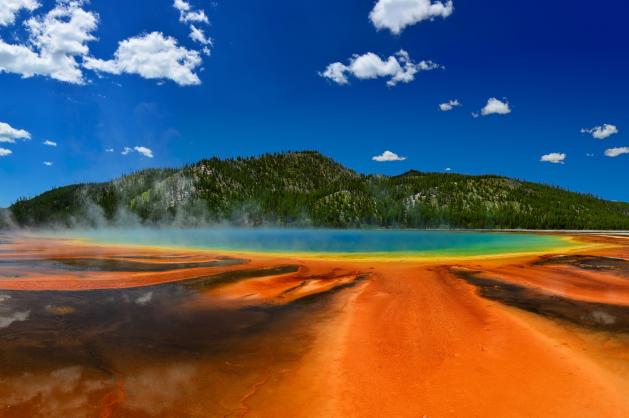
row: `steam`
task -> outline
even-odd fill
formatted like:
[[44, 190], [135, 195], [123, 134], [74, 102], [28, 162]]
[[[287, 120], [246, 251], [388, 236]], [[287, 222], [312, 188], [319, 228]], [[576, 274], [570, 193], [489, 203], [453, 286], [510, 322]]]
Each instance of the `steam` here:
[[10, 302], [11, 296], [3, 294], [0, 294], [0, 329], [8, 327], [15, 322], [19, 322], [26, 321], [30, 315], [30, 311], [14, 311], [11, 306], [7, 306], [7, 302]]
[[4, 230], [15, 229], [18, 227], [14, 221], [10, 210], [6, 209], [0, 208], [0, 230]]
[[[17, 220], [10, 209], [0, 209], [0, 230], [12, 229], [33, 230], [43, 229], [53, 231], [69, 229], [79, 230], [92, 229], [152, 227], [183, 228], [206, 227], [266, 227], [286, 225], [286, 221], [265, 212], [260, 203], [252, 199], [238, 203], [226, 202], [216, 210], [210, 211], [208, 201], [197, 197], [196, 180], [192, 177], [179, 172], [164, 179], [140, 186], [125, 176], [112, 182], [115, 191], [117, 203], [115, 207], [106, 207], [94, 197], [93, 185], [85, 185], [75, 194], [78, 201], [78, 211], [71, 216], [65, 216], [61, 219], [53, 217], [58, 214], [52, 210], [51, 215], [43, 222], [31, 217]], [[312, 226], [311, 217], [304, 208], [290, 220], [290, 226]], [[135, 194], [136, 189], [141, 189], [140, 193]]]
[[139, 305], [146, 305], [151, 302], [151, 301], [153, 297], [153, 292], [149, 291], [136, 298], [135, 303]]
[[9, 326], [15, 322], [19, 322], [27, 320], [30, 315], [30, 311], [25, 311], [23, 312], [16, 312], [0, 313], [0, 329], [5, 328]]

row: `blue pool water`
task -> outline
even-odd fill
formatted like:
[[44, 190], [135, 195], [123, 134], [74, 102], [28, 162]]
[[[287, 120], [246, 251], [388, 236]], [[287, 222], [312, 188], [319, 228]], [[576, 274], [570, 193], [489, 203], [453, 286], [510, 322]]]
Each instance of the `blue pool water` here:
[[111, 229], [66, 233], [72, 236], [104, 243], [119, 244], [131, 244], [228, 250], [291, 253], [379, 253], [429, 255], [478, 255], [533, 251], [569, 246], [570, 242], [563, 237], [525, 233], [467, 232], [441, 231], [393, 230], [342, 230], [320, 229], [242, 229], [204, 228], [200, 229]]

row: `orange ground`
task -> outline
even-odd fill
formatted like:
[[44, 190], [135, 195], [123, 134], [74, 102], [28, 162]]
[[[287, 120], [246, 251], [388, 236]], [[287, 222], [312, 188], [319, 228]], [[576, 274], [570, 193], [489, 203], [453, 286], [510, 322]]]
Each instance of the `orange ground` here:
[[401, 265], [384, 269], [377, 278], [367, 284], [348, 309], [349, 318], [335, 363], [338, 367], [333, 379], [336, 383], [332, 398], [335, 404], [336, 416], [456, 417], [579, 416], [626, 416], [629, 412], [629, 375], [605, 369], [583, 354], [587, 343], [570, 340], [552, 327], [541, 330], [524, 315], [495, 303], [478, 298], [470, 285], [454, 281], [443, 273], [426, 268]]
[[[208, 289], [184, 309], [198, 309], [207, 303], [237, 307], [287, 304], [358, 280], [354, 286], [330, 295], [329, 313], [281, 325], [256, 338], [265, 340], [264, 365], [244, 369], [238, 381], [226, 379], [217, 398], [198, 396], [171, 402], [171, 409], [126, 409], [130, 399], [138, 399], [138, 391], [149, 390], [130, 379], [115, 385], [98, 403], [102, 416], [229, 416], [278, 417], [629, 417], [629, 334], [605, 332], [545, 317], [481, 297], [475, 287], [450, 273], [450, 266], [470, 268], [497, 279], [578, 301], [605, 303], [629, 307], [629, 276], [560, 265], [531, 266], [538, 256], [525, 257], [465, 260], [409, 261], [359, 261], [305, 260], [252, 256], [246, 265], [152, 273], [90, 273], [88, 278], [66, 273], [45, 272], [18, 279], [2, 279], [0, 286], [5, 289], [77, 289], [140, 286], [214, 274], [229, 270], [289, 264], [298, 264], [298, 272], [247, 279]], [[595, 238], [599, 242], [613, 243], [614, 247], [587, 251], [587, 255], [602, 255], [629, 259], [629, 240]], [[50, 244], [36, 252], [59, 256], [59, 251], [72, 257], [91, 256], [95, 248], [66, 243], [59, 247]], [[188, 385], [209, 385], [221, 359], [208, 359], [197, 367], [209, 375], [183, 381]], [[113, 257], [139, 249], [99, 248], [99, 255]], [[294, 343], [304, 347], [298, 354], [284, 355], [283, 346]], [[194, 260], [208, 260], [216, 257], [194, 252]], [[157, 394], [145, 402], [163, 402]], [[158, 250], [144, 249], [145, 254], [153, 254]], [[295, 340], [304, 333], [305, 340]]]

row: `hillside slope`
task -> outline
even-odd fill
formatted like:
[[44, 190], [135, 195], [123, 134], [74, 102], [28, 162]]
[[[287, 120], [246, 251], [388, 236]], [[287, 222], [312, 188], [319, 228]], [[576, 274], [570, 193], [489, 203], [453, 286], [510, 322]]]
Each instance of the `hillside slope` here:
[[105, 183], [72, 185], [52, 190], [31, 199], [21, 199], [9, 208], [10, 216], [18, 226], [99, 226], [111, 224], [123, 225], [133, 223], [189, 226], [216, 223], [256, 226], [265, 224], [274, 225], [353, 227], [375, 226], [388, 227], [526, 228], [533, 229], [629, 229], [629, 204], [609, 201], [544, 185], [495, 176], [473, 176], [412, 171], [395, 177], [359, 174], [316, 152], [307, 151], [263, 155], [258, 157], [221, 160], [216, 158], [205, 160], [181, 169], [155, 169], [142, 171]]

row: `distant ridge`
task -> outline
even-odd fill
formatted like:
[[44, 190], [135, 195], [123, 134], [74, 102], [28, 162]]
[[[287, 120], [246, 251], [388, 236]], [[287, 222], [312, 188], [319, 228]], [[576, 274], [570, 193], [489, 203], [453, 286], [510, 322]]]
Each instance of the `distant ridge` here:
[[414, 169], [411, 169], [399, 175], [393, 177], [399, 178], [408, 177], [420, 176], [424, 174], [424, 173], [421, 172]]
[[54, 189], [31, 199], [20, 199], [0, 217], [0, 223], [22, 227], [51, 227], [128, 225], [132, 224], [193, 226], [218, 223], [247, 226], [271, 225], [345, 227], [543, 229], [574, 229], [629, 230], [629, 204], [604, 200], [588, 195], [571, 192], [559, 188], [492, 175], [472, 176], [449, 173], [428, 173], [412, 170], [398, 176], [366, 175], [360, 174], [315, 151], [303, 151], [261, 155], [257, 157], [226, 159], [210, 158], [180, 169], [152, 169], [140, 171], [105, 183], [72, 185]]

